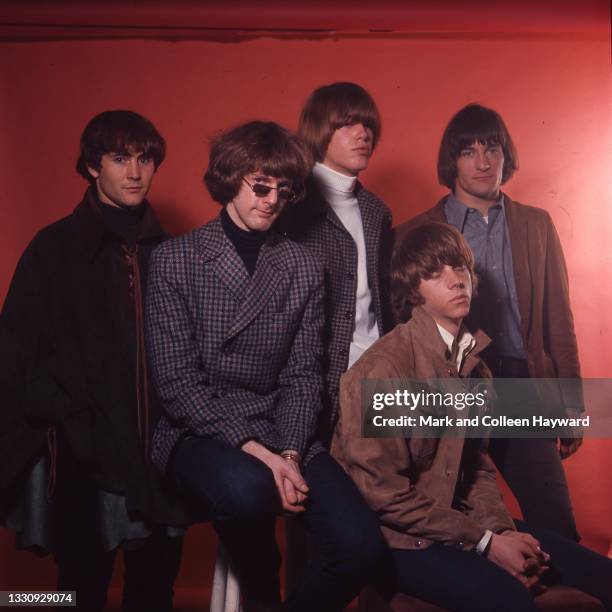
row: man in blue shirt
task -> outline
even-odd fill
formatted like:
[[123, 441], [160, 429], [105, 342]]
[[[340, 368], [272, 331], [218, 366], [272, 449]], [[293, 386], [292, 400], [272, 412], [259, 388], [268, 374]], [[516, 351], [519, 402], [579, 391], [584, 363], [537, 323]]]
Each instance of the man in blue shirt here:
[[[443, 135], [438, 158], [438, 180], [452, 191], [434, 207], [396, 229], [396, 245], [408, 229], [429, 221], [447, 222], [461, 231], [474, 253], [480, 290], [473, 304], [471, 319], [494, 340], [484, 357], [496, 378], [580, 378], [580, 370], [569, 295], [567, 271], [560, 242], [549, 214], [541, 209], [517, 203], [501, 192], [501, 186], [510, 179], [518, 167], [516, 150], [505, 124], [496, 111], [472, 103], [462, 109], [451, 119]], [[570, 456], [581, 445], [581, 436], [560, 439], [558, 449], [554, 439], [493, 439], [490, 454], [517, 498], [525, 519], [532, 524], [543, 526], [578, 541], [567, 484], [560, 460]], [[582, 411], [581, 398], [575, 398], [562, 407], [570, 413]]]

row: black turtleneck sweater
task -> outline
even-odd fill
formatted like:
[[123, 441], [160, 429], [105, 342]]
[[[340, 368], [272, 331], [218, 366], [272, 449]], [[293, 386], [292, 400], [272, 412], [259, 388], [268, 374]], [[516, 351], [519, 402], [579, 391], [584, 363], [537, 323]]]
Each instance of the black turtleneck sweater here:
[[223, 230], [234, 246], [237, 252], [243, 261], [250, 276], [254, 273], [261, 246], [265, 242], [268, 232], [266, 231], [250, 231], [244, 230], [237, 226], [228, 213], [225, 206], [221, 213], [221, 223]]

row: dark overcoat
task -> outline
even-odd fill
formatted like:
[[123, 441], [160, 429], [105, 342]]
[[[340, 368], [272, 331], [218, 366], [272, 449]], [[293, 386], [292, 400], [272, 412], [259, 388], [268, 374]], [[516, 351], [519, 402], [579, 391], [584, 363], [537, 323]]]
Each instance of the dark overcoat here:
[[35, 236], [19, 261], [0, 316], [0, 360], [2, 399], [0, 414], [0, 490], [4, 503], [16, 494], [31, 468], [48, 450], [48, 434], [55, 430], [59, 454], [65, 451], [79, 462], [86, 473], [99, 488], [125, 496], [130, 518], [164, 524], [183, 524], [186, 518], [146, 455], [152, 433], [160, 414], [160, 407], [151, 384], [147, 390], [149, 398], [147, 414], [138, 410], [137, 387], [137, 322], [134, 261], [144, 284], [151, 251], [166, 237], [151, 208], [144, 215], [141, 234], [132, 250], [126, 250], [118, 237], [109, 232], [102, 220], [97, 199], [90, 189], [72, 214], [46, 227]]

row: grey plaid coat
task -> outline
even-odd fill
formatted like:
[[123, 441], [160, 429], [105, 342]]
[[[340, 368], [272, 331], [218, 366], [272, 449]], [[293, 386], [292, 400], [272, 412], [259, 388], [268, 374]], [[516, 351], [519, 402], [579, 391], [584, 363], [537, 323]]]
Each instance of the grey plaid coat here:
[[[325, 348], [324, 375], [326, 386], [326, 415], [321, 420], [320, 438], [329, 446], [338, 413], [340, 376], [347, 370], [350, 345], [353, 336], [356, 305], [357, 271], [357, 247], [351, 235], [317, 189], [316, 184], [311, 177], [307, 199], [288, 212], [282, 221], [285, 234], [290, 238], [308, 247], [324, 267], [325, 275], [325, 317], [324, 344]], [[362, 218], [366, 250], [368, 279], [379, 331], [381, 336], [392, 328], [388, 286], [392, 240], [391, 226], [392, 222], [391, 212], [383, 202], [358, 182], [355, 191]]]
[[307, 249], [271, 232], [262, 247], [254, 275], [250, 277], [240, 257], [217, 220], [160, 246], [151, 258], [146, 306], [147, 340], [154, 381], [165, 411], [153, 438], [153, 460], [165, 470], [175, 444], [185, 435], [195, 435], [222, 440], [236, 447], [253, 438], [274, 450], [294, 449], [309, 458], [324, 447], [313, 443], [322, 395], [321, 373], [323, 313], [323, 276], [320, 267]]

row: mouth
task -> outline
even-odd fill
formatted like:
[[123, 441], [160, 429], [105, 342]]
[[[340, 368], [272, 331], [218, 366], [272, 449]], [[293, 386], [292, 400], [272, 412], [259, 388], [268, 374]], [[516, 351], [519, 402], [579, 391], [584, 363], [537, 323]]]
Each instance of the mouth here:
[[450, 303], [458, 304], [463, 303], [469, 304], [470, 300], [470, 296], [466, 294], [462, 294], [451, 299]]
[[368, 147], [356, 147], [358, 148], [354, 148], [353, 151], [361, 155], [368, 155], [368, 157], [371, 153], [370, 148]]
[[267, 211], [258, 209], [256, 209], [257, 214], [265, 218], [269, 218], [275, 216], [277, 212], [276, 210], [271, 210]]

